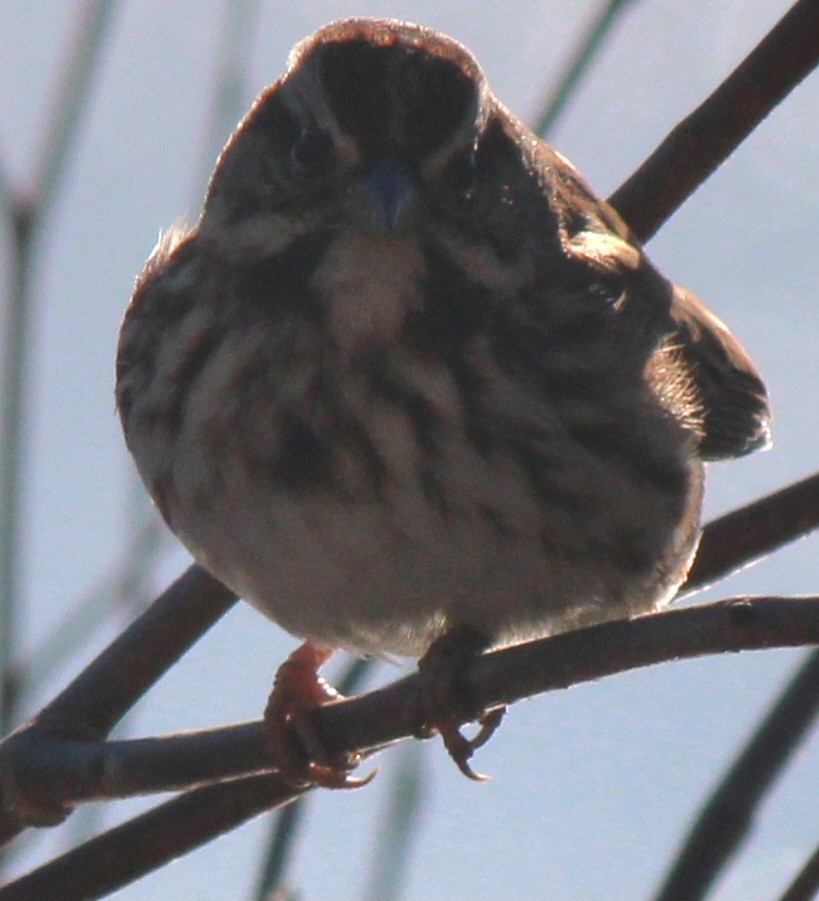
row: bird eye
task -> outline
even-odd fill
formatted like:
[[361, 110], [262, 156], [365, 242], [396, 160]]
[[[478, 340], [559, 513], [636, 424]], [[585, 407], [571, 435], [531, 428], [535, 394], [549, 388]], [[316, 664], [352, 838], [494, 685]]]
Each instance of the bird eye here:
[[455, 189], [464, 199], [468, 200], [472, 198], [477, 184], [477, 155], [474, 147], [467, 151], [459, 154], [449, 163], [446, 172], [448, 179]]
[[300, 133], [291, 147], [290, 154], [291, 160], [295, 168], [305, 175], [319, 174], [326, 170], [331, 163], [333, 151], [333, 142], [330, 134], [323, 130], [315, 127], [306, 127]]

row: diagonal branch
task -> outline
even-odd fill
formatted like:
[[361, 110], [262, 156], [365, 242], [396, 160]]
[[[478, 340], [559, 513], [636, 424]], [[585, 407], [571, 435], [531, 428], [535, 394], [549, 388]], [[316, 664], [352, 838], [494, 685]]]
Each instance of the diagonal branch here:
[[705, 527], [696, 559], [682, 590], [684, 594], [699, 590], [764, 557], [786, 544], [795, 541], [819, 527], [819, 472], [712, 521]]
[[819, 888], [819, 847], [812, 854], [792, 883], [778, 901], [815, 901]]
[[646, 242], [681, 205], [728, 157], [781, 100], [810, 73], [819, 61], [819, 0], [799, 0], [733, 73], [691, 114], [675, 127], [659, 147], [609, 199], [642, 242]]
[[43, 724], [55, 724], [64, 728], [68, 724], [82, 724], [85, 730], [105, 736], [146, 691], [185, 653], [193, 643], [237, 601], [237, 596], [197, 565], [193, 565], [175, 582], [62, 692], [36, 718]]
[[188, 852], [266, 810], [287, 803], [304, 791], [286, 786], [277, 776], [253, 776], [197, 789], [157, 807], [87, 842], [0, 889], [0, 901], [83, 901], [100, 897], [141, 877], [169, 860]]
[[819, 651], [813, 651], [749, 740], [703, 808], [691, 829], [682, 849], [656, 897], [656, 901], [696, 901], [704, 897], [724, 867], [746, 838], [752, 826], [753, 818], [764, 796], [819, 713]]
[[595, 15], [589, 23], [581, 40], [575, 49], [568, 64], [557, 80], [554, 87], [542, 105], [542, 110], [535, 120], [532, 130], [540, 136], [547, 136], [567, 108], [569, 101], [577, 89], [583, 77], [589, 70], [605, 39], [609, 37], [616, 21], [632, 0], [603, 0]]

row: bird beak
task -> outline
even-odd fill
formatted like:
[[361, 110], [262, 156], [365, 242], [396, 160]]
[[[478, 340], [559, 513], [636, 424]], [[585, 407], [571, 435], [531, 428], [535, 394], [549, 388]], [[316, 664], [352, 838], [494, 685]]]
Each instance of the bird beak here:
[[406, 166], [394, 156], [386, 156], [377, 162], [364, 176], [364, 185], [366, 193], [373, 206], [370, 212], [375, 214], [375, 225], [379, 231], [391, 232], [397, 229], [405, 219], [416, 193], [416, 186], [413, 178]]

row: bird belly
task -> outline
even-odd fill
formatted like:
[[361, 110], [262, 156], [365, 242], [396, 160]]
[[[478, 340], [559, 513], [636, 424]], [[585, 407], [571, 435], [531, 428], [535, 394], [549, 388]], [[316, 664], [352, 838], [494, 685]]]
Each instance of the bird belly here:
[[[418, 656], [451, 625], [466, 623], [486, 636], [493, 647], [510, 644], [603, 621], [648, 612], [669, 601], [685, 576], [698, 539], [701, 465], [689, 465], [683, 496], [663, 497], [643, 487], [629, 504], [619, 492], [611, 492], [610, 501], [567, 510], [566, 504], [533, 499], [526, 476], [511, 467], [468, 477], [461, 471], [461, 486], [451, 487], [447, 510], [430, 501], [419, 484], [396, 485], [377, 500], [346, 501], [322, 490], [286, 494], [239, 473], [225, 490], [200, 496], [200, 505], [186, 502], [179, 507], [194, 514], [174, 521], [174, 528], [198, 560], [245, 599], [290, 632], [321, 645], [370, 654]], [[484, 492], [476, 492], [475, 482], [482, 482]]]

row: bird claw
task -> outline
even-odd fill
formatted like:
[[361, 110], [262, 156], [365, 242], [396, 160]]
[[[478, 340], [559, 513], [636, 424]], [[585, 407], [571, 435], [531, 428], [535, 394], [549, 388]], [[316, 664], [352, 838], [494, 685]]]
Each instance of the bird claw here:
[[[440, 734], [447, 752], [463, 774], [474, 781], [486, 781], [491, 778], [472, 769], [469, 762], [476, 749], [486, 744], [499, 726], [507, 708], [502, 706], [475, 713], [464, 699], [463, 675], [475, 657], [479, 656], [487, 644], [486, 638], [470, 627], [456, 626], [446, 632], [433, 643], [419, 663], [422, 687], [421, 703], [424, 726], [415, 734], [419, 737], [429, 737], [436, 733]], [[480, 728], [470, 740], [460, 730], [461, 725], [475, 720]]]
[[441, 736], [446, 749], [460, 771], [470, 779], [480, 782], [490, 781], [491, 777], [473, 770], [469, 762], [475, 751], [489, 740], [499, 726], [506, 712], [506, 707], [502, 706], [485, 712], [477, 720], [479, 727], [477, 734], [470, 739], [461, 732], [458, 724], [454, 720], [447, 724], [438, 724], [435, 728]]
[[375, 777], [377, 769], [360, 779], [349, 774], [360, 763], [360, 755], [331, 753], [319, 735], [311, 714], [318, 707], [342, 699], [341, 695], [318, 674], [318, 669], [332, 655], [332, 650], [317, 647], [310, 642], [306, 642], [294, 651], [278, 669], [264, 715], [267, 738], [280, 774], [285, 781], [297, 788], [305, 788], [312, 785], [335, 789], [355, 789], [367, 784]]

